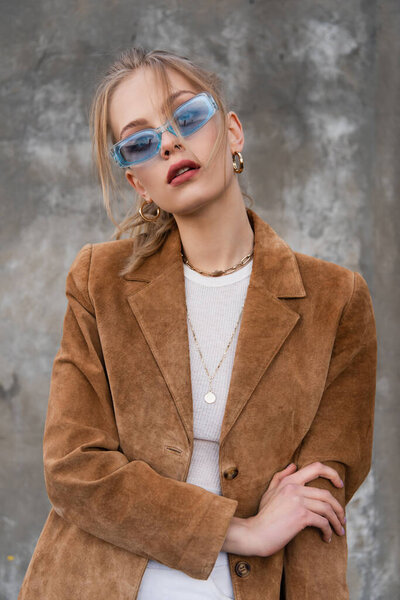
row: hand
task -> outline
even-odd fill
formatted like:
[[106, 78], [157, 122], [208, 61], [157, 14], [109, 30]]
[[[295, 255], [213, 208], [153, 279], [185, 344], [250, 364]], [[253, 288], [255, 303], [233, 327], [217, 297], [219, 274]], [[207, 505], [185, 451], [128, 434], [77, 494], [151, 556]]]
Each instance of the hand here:
[[342, 530], [345, 515], [343, 507], [328, 490], [303, 485], [320, 476], [328, 478], [338, 487], [342, 487], [340, 478], [336, 470], [319, 462], [314, 462], [295, 472], [297, 467], [293, 463], [283, 470], [274, 474], [266, 491], [261, 498], [257, 515], [246, 519], [249, 553], [258, 556], [269, 556], [280, 550], [300, 531], [307, 526], [315, 526], [322, 530], [324, 540], [330, 543], [332, 534], [331, 524], [338, 535], [343, 535]]

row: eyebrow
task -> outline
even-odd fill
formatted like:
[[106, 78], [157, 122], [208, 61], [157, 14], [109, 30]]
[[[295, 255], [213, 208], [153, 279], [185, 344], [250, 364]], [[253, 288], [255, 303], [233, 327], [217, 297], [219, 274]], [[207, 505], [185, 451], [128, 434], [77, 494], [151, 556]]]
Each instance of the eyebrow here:
[[[148, 123], [149, 122], [145, 119], [141, 118], [129, 122], [128, 124], [124, 126], [120, 133], [119, 140], [121, 140], [123, 135], [125, 131], [133, 127], [141, 125], [147, 125]], [[184, 93], [188, 93], [197, 94], [191, 90], [180, 90], [176, 92], [175, 92], [169, 96], [169, 100], [172, 101]], [[165, 108], [165, 102], [161, 108]]]

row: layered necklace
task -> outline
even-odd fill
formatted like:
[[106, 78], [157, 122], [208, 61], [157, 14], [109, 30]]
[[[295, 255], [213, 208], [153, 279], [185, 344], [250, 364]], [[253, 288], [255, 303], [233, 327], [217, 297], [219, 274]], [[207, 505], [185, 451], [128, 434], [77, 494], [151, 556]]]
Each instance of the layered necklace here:
[[[199, 345], [188, 311], [187, 312], [188, 321], [193, 335], [194, 340], [200, 356], [201, 361], [207, 375], [209, 382], [209, 388], [204, 397], [205, 402], [211, 404], [216, 401], [216, 396], [212, 389], [212, 382], [228, 351], [233, 339], [240, 321], [244, 306], [244, 303], [241, 308], [239, 316], [229, 342], [217, 367], [213, 375], [210, 374], [205, 363], [204, 358]], [[181, 247], [181, 255], [184, 263], [188, 265], [193, 270], [203, 275], [215, 277], [230, 273], [240, 269], [250, 261], [254, 253], [254, 245], [252, 252], [244, 257], [235, 265], [225, 270], [214, 271], [210, 273], [197, 269], [188, 261], [183, 252], [182, 245]]]

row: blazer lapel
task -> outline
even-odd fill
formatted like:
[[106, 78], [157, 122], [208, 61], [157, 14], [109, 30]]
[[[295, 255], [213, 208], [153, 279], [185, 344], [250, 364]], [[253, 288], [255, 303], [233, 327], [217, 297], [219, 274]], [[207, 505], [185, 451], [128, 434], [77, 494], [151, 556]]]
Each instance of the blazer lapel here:
[[[294, 253], [278, 234], [253, 211], [247, 207], [247, 213], [254, 230], [254, 248], [253, 265], [243, 311], [220, 439], [221, 444], [241, 411], [249, 400], [256, 386], [300, 318], [299, 314], [278, 299], [306, 297], [306, 294]], [[168, 387], [190, 441], [193, 441], [193, 418], [188, 331], [185, 297], [185, 284], [182, 258], [180, 252], [180, 231], [176, 228], [170, 233], [160, 251], [148, 258], [139, 268], [123, 277], [131, 282], [127, 299]], [[137, 281], [148, 282], [137, 289]]]

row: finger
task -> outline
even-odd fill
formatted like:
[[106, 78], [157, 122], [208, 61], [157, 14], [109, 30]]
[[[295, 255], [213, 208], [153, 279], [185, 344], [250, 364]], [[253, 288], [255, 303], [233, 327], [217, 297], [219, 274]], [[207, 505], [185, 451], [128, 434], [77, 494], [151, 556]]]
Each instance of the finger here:
[[333, 484], [339, 487], [343, 487], [343, 483], [337, 471], [331, 467], [320, 462], [314, 462], [301, 468], [295, 473], [291, 475], [291, 480], [295, 483], [301, 484], [302, 485], [319, 477], [323, 477], [331, 480]]
[[336, 513], [339, 520], [341, 521], [342, 525], [345, 525], [345, 510], [337, 499], [333, 496], [329, 490], [322, 489], [309, 486], [304, 486], [299, 488], [299, 493], [303, 495], [306, 498], [314, 499], [330, 503], [333, 509]]
[[336, 514], [332, 507], [329, 503], [319, 500], [305, 498], [304, 504], [308, 510], [312, 510], [311, 511], [327, 518], [337, 534], [340, 535], [344, 535], [345, 531]]
[[328, 519], [312, 511], [308, 511], [306, 519], [307, 526], [314, 526], [321, 529], [323, 536], [325, 542], [331, 542], [332, 534], [332, 530], [329, 523]]
[[277, 486], [278, 484], [283, 478], [292, 473], [297, 469], [297, 466], [293, 463], [289, 463], [284, 469], [275, 473], [272, 478], [268, 489], [271, 489]]
[[285, 476], [287, 473], [288, 472], [294, 472], [297, 468], [297, 467], [294, 463], [290, 463], [282, 470], [277, 472], [276, 474], [281, 476]]

